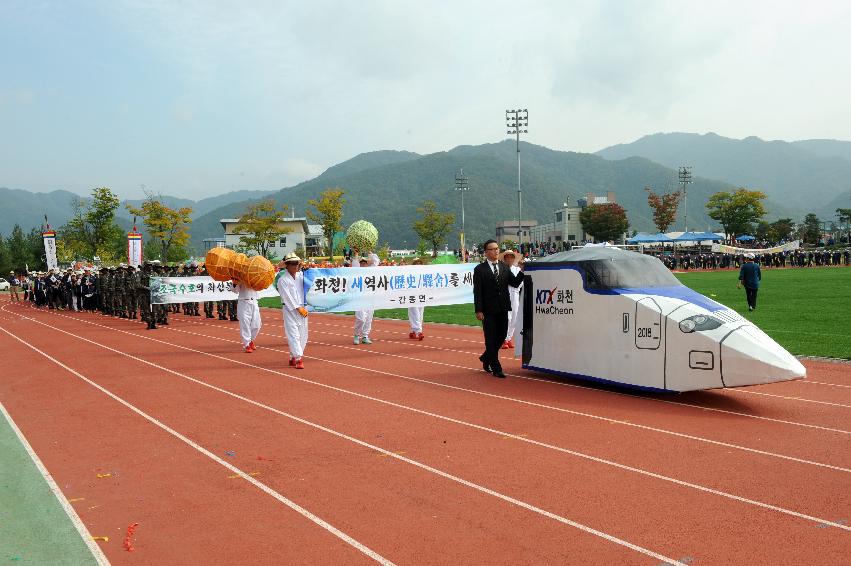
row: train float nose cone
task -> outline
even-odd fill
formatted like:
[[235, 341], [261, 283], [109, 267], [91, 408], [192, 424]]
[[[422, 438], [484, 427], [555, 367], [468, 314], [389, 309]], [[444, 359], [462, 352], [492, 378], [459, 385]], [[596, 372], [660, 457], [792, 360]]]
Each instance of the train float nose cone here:
[[723, 340], [721, 346], [721, 372], [725, 387], [759, 384], [806, 378], [806, 369], [797, 359], [762, 331], [752, 326], [745, 326], [734, 331]]

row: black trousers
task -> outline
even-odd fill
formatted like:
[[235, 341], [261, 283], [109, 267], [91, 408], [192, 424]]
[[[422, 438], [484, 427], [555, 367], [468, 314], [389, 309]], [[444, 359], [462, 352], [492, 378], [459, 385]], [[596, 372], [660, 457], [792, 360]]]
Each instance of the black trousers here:
[[485, 340], [485, 351], [482, 357], [484, 361], [488, 362], [494, 372], [502, 369], [498, 356], [499, 351], [506, 337], [508, 326], [508, 322], [507, 311], [500, 313], [485, 313], [482, 321]]
[[757, 305], [757, 297], [758, 289], [754, 289], [745, 287], [747, 302], [749, 307], [755, 309]]

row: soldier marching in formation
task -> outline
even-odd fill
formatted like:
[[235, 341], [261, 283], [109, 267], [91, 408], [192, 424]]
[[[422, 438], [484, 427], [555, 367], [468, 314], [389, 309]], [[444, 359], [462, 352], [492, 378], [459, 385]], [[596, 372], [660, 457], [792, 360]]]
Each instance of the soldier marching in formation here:
[[[52, 310], [99, 311], [102, 315], [133, 320], [140, 320], [145, 323], [148, 329], [156, 329], [158, 325], [168, 325], [169, 311], [190, 316], [200, 316], [200, 305], [196, 302], [165, 304], [151, 304], [151, 278], [209, 276], [206, 267], [193, 262], [180, 268], [161, 265], [160, 261], [144, 261], [140, 269], [123, 263], [116, 267], [86, 268], [76, 271], [72, 269], [22, 274], [11, 273], [23, 291], [23, 301], [28, 301], [38, 308], [47, 307]], [[236, 321], [236, 301], [207, 301], [202, 304], [205, 318], [215, 318], [214, 304], [220, 320]]]

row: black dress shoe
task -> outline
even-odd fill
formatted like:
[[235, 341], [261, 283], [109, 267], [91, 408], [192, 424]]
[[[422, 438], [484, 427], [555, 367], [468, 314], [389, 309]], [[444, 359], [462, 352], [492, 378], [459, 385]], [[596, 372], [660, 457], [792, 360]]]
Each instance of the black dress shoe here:
[[504, 373], [501, 369], [499, 369], [493, 371], [493, 375], [498, 378], [506, 378], [506, 376]]
[[484, 371], [490, 373], [492, 370], [490, 364], [484, 359], [484, 355], [480, 356], [479, 355], [479, 360], [482, 362]]

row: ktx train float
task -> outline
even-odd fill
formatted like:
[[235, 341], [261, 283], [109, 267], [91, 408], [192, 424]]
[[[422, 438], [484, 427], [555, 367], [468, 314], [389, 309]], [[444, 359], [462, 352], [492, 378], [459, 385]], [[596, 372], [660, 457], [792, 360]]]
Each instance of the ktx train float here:
[[659, 260], [653, 257], [615, 248], [589, 247], [552, 255], [526, 264], [522, 313], [522, 363], [524, 368], [652, 390], [679, 392], [751, 385], [805, 378], [805, 368], [797, 359], [757, 327], [734, 311], [682, 285]]

